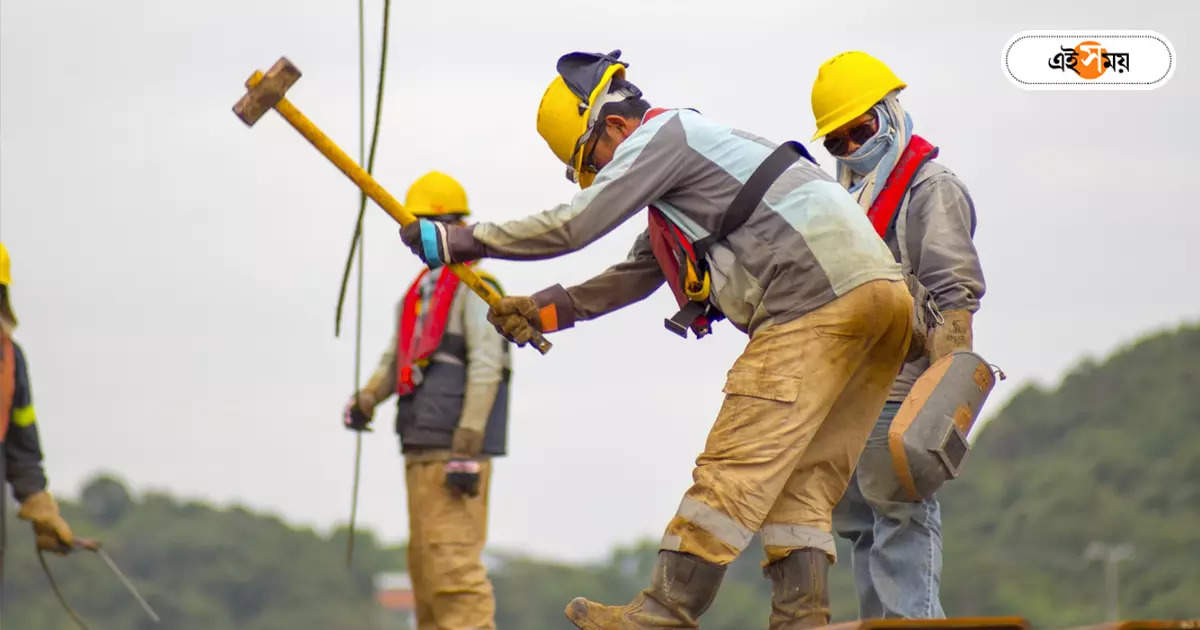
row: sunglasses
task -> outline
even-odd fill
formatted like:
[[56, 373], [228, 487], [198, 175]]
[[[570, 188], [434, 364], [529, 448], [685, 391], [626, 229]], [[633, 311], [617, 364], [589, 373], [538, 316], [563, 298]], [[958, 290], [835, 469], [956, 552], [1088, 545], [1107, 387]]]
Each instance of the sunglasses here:
[[827, 135], [823, 143], [827, 151], [834, 156], [845, 156], [849, 151], [849, 145], [851, 141], [860, 146], [866, 143], [878, 130], [878, 123], [874, 115], [871, 119], [854, 126], [842, 133]]

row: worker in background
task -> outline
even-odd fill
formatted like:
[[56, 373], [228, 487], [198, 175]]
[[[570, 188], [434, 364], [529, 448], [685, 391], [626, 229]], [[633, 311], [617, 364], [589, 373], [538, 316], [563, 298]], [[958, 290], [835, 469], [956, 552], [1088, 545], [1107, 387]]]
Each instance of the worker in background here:
[[[645, 209], [649, 222], [626, 260], [576, 287], [555, 285], [532, 296], [503, 298], [488, 315], [510, 340], [523, 345], [535, 331], [553, 332], [644, 299], [667, 280], [682, 308], [667, 324], [675, 332], [706, 334], [711, 323], [723, 317], [752, 337], [724, 383], [725, 400], [694, 470], [693, 482], [666, 528], [649, 586], [625, 606], [606, 606], [578, 597], [567, 606], [566, 615], [578, 628], [694, 628], [716, 594], [727, 567], [760, 532], [778, 597], [770, 618], [772, 629], [818, 626], [828, 622], [827, 568], [835, 553], [830, 517], [908, 349], [913, 304], [896, 263], [850, 196], [812, 162], [798, 142], [780, 145], [711, 121], [688, 109], [652, 109], [614, 53], [564, 55], [538, 109], [537, 130], [582, 189], [569, 202], [523, 219], [461, 227], [420, 220], [402, 228], [402, 240], [431, 267], [480, 258], [547, 259], [580, 249]], [[584, 493], [565, 499], [579, 515], [605, 510]]]
[[[57, 503], [48, 491], [33, 403], [29, 371], [22, 349], [11, 337], [17, 324], [10, 293], [11, 269], [8, 249], [0, 242], [0, 449], [3, 453], [6, 481], [11, 484], [14, 497], [20, 505], [19, 518], [32, 522], [37, 548], [64, 554], [70, 551], [74, 542], [72, 531], [60, 514]], [[0, 564], [3, 560], [4, 540], [0, 538]], [[0, 496], [0, 504], [8, 503]]]
[[[345, 426], [358, 432], [366, 429], [376, 406], [395, 392], [397, 400], [396, 428], [405, 462], [409, 516], [408, 569], [413, 583], [418, 630], [494, 629], [494, 595], [481, 556], [486, 541], [488, 496], [492, 458], [505, 455], [510, 367], [508, 344], [487, 320], [488, 307], [456, 275], [443, 269], [421, 271], [396, 308], [396, 332], [366, 385], [352, 397], [345, 414]], [[409, 188], [404, 204], [412, 214], [444, 226], [460, 225], [470, 212], [462, 185], [446, 174], [430, 171]], [[473, 270], [500, 292], [495, 278], [473, 266]]]
[[972, 349], [972, 314], [978, 310], [986, 286], [972, 239], [976, 224], [975, 209], [966, 188], [957, 176], [935, 159], [938, 149], [913, 132], [913, 122], [896, 97], [905, 84], [885, 64], [863, 52], [845, 52], [821, 65], [810, 96], [817, 129], [814, 139], [825, 137], [824, 145], [837, 160], [837, 179], [855, 198], [904, 270], [913, 274], [922, 291], [927, 291], [944, 322], [930, 329], [924, 353], [910, 357], [892, 387], [844, 497], [834, 511], [835, 531], [852, 542], [852, 564], [862, 618], [944, 618], [939, 598], [942, 544], [940, 507], [935, 495], [916, 502], [903, 498], [888, 445], [889, 426], [916, 379], [936, 360], [956, 350]]

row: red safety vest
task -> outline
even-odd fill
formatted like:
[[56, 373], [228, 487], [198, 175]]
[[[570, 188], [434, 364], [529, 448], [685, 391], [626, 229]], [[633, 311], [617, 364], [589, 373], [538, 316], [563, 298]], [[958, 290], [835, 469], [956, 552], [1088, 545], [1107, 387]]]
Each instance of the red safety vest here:
[[[414, 281], [405, 295], [398, 324], [396, 356], [397, 366], [396, 392], [400, 395], [411, 394], [415, 388], [412, 376], [414, 365], [429, 358], [441, 343], [455, 293], [460, 283], [458, 276], [446, 269], [438, 279], [432, 295], [426, 303], [422, 304], [420, 284], [429, 272], [426, 268]], [[423, 320], [420, 332], [416, 332], [416, 322], [424, 310], [428, 313]]]
[[938, 148], [919, 136], [914, 134], [897, 161], [886, 181], [884, 187], [868, 210], [867, 215], [879, 236], [885, 238], [908, 190], [920, 167], [938, 155]]

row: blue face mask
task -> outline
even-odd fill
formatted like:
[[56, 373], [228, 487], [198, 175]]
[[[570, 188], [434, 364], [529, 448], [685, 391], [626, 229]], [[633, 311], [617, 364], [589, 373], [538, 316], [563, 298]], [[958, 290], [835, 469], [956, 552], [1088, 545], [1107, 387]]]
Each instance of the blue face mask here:
[[886, 111], [882, 106], [877, 105], [873, 108], [878, 124], [878, 130], [869, 140], [848, 156], [836, 158], [855, 173], [861, 176], [869, 173], [874, 170], [895, 142], [895, 137], [890, 132], [889, 118]]

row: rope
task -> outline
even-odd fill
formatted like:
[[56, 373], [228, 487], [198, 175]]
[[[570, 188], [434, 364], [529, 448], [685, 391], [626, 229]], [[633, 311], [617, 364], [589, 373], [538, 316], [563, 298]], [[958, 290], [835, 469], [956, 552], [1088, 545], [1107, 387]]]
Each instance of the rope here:
[[86, 624], [78, 614], [69, 604], [62, 593], [56, 581], [45, 560], [44, 554], [43, 550], [39, 548], [37, 552], [39, 562], [41, 565], [54, 593], [61, 605], [79, 627], [82, 630], [89, 630]]
[[[355, 396], [359, 390], [360, 381], [363, 288], [364, 246], [362, 242], [362, 230], [367, 198], [365, 192], [360, 192], [359, 209], [340, 289], [335, 320], [335, 336], [340, 334], [341, 315], [351, 264], [357, 249], [358, 259], [354, 383]], [[384, 0], [379, 74], [376, 94], [375, 111], [369, 155], [366, 162], [366, 172], [372, 173], [375, 159], [382, 108], [389, 34], [390, 0]], [[352, 566], [361, 465], [362, 433], [357, 431], [356, 439], [353, 488], [346, 561], [348, 567]], [[365, 72], [363, 0], [359, 0], [359, 83], [360, 105], [360, 164], [365, 143]]]
[[[372, 173], [376, 152], [382, 106], [384, 82], [388, 47], [388, 32], [390, 8], [390, 0], [384, 0], [380, 69], [377, 88], [375, 113], [369, 157], [367, 163], [366, 169], [368, 173]], [[364, 192], [360, 197], [360, 206], [343, 274], [335, 318], [335, 336], [340, 336], [340, 327], [341, 315], [352, 262], [356, 251], [360, 245], [362, 230], [362, 222], [365, 211], [367, 197]]]

